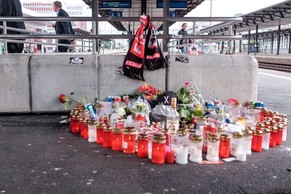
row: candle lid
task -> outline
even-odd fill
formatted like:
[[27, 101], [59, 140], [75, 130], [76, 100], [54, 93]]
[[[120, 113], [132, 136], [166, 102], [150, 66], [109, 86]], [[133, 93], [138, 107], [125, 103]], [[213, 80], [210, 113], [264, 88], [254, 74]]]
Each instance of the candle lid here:
[[263, 131], [265, 133], [270, 133], [272, 131], [268, 128], [264, 128]]
[[211, 142], [218, 142], [219, 140], [219, 139], [218, 135], [211, 135], [208, 137], [208, 141]]
[[144, 133], [142, 133], [138, 135], [138, 139], [141, 140], [147, 140], [148, 139], [148, 135]]
[[158, 143], [165, 143], [166, 142], [166, 138], [164, 134], [162, 133], [156, 133], [154, 134], [153, 135], [153, 142]]
[[254, 132], [253, 130], [253, 135], [260, 136], [264, 133], [263, 132], [262, 130], [255, 130]]
[[88, 123], [90, 125], [97, 125], [98, 123], [98, 121], [94, 120], [88, 120], [87, 124]]
[[277, 125], [278, 131], [282, 131], [284, 126], [283, 124], [279, 124]]
[[117, 134], [118, 134], [122, 132], [122, 129], [120, 128], [112, 128], [112, 133]]
[[241, 132], [234, 132], [233, 134], [233, 138], [243, 138], [244, 136], [245, 135]]
[[183, 128], [178, 130], [177, 133], [178, 136], [185, 136], [189, 133], [188, 132], [186, 127]]
[[253, 134], [252, 130], [244, 130], [242, 131], [245, 137], [249, 137], [253, 135]]
[[203, 138], [201, 135], [193, 135], [191, 136], [190, 137], [190, 141], [195, 142], [193, 143], [197, 143], [202, 142]]
[[220, 140], [223, 141], [230, 141], [230, 136], [226, 134], [221, 134], [220, 136]]
[[111, 127], [107, 127], [109, 126], [105, 127], [104, 126], [103, 131], [108, 133], [112, 131], [113, 128]]
[[277, 132], [278, 130], [279, 129], [275, 126], [272, 126], [268, 128], [272, 131], [270, 132]]
[[135, 133], [135, 128], [133, 127], [125, 127], [123, 132], [127, 134], [130, 134]]

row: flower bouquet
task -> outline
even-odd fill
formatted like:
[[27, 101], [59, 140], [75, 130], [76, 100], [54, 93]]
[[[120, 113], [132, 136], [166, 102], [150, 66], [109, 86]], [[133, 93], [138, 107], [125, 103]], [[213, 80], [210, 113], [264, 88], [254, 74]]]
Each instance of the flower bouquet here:
[[193, 82], [187, 81], [178, 91], [177, 93], [178, 99], [181, 104], [178, 104], [179, 108], [179, 113], [180, 117], [184, 117], [187, 122], [190, 122], [192, 117], [197, 116], [203, 116], [205, 113], [205, 103], [203, 98], [197, 86]]

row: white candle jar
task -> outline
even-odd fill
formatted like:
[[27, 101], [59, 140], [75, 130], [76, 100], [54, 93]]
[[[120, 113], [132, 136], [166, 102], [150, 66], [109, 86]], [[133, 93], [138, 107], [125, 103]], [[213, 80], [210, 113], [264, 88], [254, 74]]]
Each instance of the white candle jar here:
[[252, 134], [253, 134], [251, 130], [244, 130], [243, 132], [244, 134], [243, 147], [247, 155], [251, 155], [252, 151], [251, 152], [252, 140]]
[[282, 141], [286, 141], [287, 139], [287, 131], [288, 125], [287, 121], [283, 123], [284, 127], [283, 128]]
[[240, 132], [234, 132], [232, 138], [231, 137], [230, 148], [230, 154], [233, 156], [237, 156], [238, 151], [239, 152], [241, 152], [245, 149], [243, 149], [244, 134]]
[[202, 139], [203, 139], [201, 135], [194, 135], [190, 137], [189, 147], [189, 151], [190, 155], [189, 160], [193, 162], [201, 162], [202, 160], [202, 148], [203, 144]]
[[219, 145], [220, 141], [218, 136], [216, 135], [212, 135], [208, 137], [207, 148], [207, 152], [206, 159], [209, 161], [218, 161], [219, 159]]
[[88, 142], [96, 142], [96, 129], [97, 121], [89, 121], [88, 126]]
[[178, 130], [177, 133], [177, 142], [174, 150], [175, 152], [176, 158], [175, 160], [177, 164], [187, 164], [188, 162], [188, 133], [187, 131], [183, 129], [184, 130]]
[[267, 150], [269, 150], [270, 138], [270, 136], [271, 130], [267, 128], [264, 128], [263, 131], [264, 132], [262, 136], [262, 149]]

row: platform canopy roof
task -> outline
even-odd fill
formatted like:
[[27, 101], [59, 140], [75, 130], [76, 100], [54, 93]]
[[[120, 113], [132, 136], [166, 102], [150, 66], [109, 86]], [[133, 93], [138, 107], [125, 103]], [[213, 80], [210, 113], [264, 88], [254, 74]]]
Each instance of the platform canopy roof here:
[[[164, 0], [99, 0], [99, 14], [103, 17], [112, 17], [113, 14], [116, 17], [115, 13], [120, 15], [121, 12], [121, 17], [133, 17], [137, 18], [141, 15], [142, 5], [142, 1], [146, 2], [146, 14], [152, 17], [163, 17], [163, 8], [157, 8]], [[203, 2], [206, 0], [173, 0], [177, 4], [172, 4], [177, 6], [185, 4], [185, 7], [180, 7], [173, 8], [175, 7], [170, 8], [170, 13], [175, 17], [182, 17], [194, 9]], [[139, 22], [134, 21], [118, 22], [111, 21], [110, 23], [119, 31], [132, 31], [136, 32], [136, 31], [139, 26]], [[113, 4], [107, 4], [110, 2], [130, 2], [131, 8], [112, 8]], [[154, 21], [154, 26], [155, 24], [156, 29], [161, 29], [162, 21]], [[84, 2], [92, 8], [92, 0], [83, 0]], [[111, 8], [105, 7], [107, 6], [111, 6]], [[172, 0], [170, 1], [170, 5], [171, 3]], [[114, 4], [117, 5], [119, 4]]]
[[246, 14], [241, 16], [239, 16], [243, 18], [243, 22], [234, 22], [228, 25], [228, 23], [222, 23], [206, 28], [203, 29], [199, 32], [207, 32], [213, 34], [219, 34], [224, 33], [224, 32], [229, 30], [229, 26], [232, 25], [233, 30], [236, 30], [236, 32], [244, 32], [250, 30], [255, 30], [257, 24], [259, 29], [268, 28], [274, 27], [280, 25], [286, 25], [291, 24], [291, 0], [287, 0], [285, 1], [268, 7]]

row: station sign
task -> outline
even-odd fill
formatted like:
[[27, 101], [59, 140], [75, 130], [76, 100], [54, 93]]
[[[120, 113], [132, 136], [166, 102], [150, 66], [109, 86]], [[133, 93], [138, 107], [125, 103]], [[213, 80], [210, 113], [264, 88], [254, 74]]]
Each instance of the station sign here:
[[[181, 8], [179, 9], [187, 8], [187, 0], [170, 0], [169, 4], [169, 8]], [[163, 8], [163, 0], [157, 0], [157, 6], [155, 7], [159, 8]]]
[[132, 1], [130, 0], [103, 0], [104, 1], [100, 1], [99, 6], [99, 8], [104, 9], [119, 8], [132, 8]]
[[178, 13], [177, 11], [170, 11], [169, 13], [169, 17], [177, 17]]
[[109, 17], [122, 17], [122, 11], [109, 11]]

